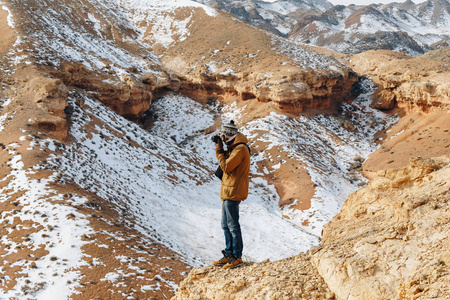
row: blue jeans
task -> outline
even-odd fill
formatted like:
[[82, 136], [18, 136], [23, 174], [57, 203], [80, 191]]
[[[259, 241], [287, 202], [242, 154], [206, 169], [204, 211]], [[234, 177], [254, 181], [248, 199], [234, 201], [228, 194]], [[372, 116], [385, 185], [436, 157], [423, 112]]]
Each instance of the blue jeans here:
[[243, 248], [243, 244], [240, 225], [239, 222], [239, 207], [240, 201], [224, 200], [222, 204], [222, 215], [221, 226], [224, 231], [226, 247], [225, 250], [226, 255], [232, 255], [236, 258], [241, 258]]

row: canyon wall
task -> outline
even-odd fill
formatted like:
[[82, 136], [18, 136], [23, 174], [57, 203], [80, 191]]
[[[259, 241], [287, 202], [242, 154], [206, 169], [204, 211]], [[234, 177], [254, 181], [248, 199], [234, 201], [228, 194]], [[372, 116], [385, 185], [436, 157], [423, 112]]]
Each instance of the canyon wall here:
[[204, 101], [208, 97], [222, 97], [235, 96], [242, 100], [256, 99], [261, 102], [273, 102], [275, 107], [281, 111], [297, 113], [308, 107], [320, 109], [328, 108], [337, 102], [351, 99], [350, 92], [352, 84], [357, 81], [356, 73], [340, 60], [343, 56], [335, 52], [293, 43], [287, 40], [273, 36], [221, 13], [213, 17], [197, 10], [190, 21], [196, 25], [190, 27], [189, 36], [159, 52], [163, 69], [181, 79], [181, 92], [195, 99]]
[[406, 166], [411, 157], [418, 156], [430, 158], [450, 154], [450, 136], [449, 132], [450, 124], [450, 65], [444, 60], [449, 49], [443, 49], [434, 55], [413, 58], [402, 53], [384, 50], [372, 50], [350, 57], [348, 63], [359, 75], [371, 78], [376, 86], [372, 106], [391, 114], [395, 114], [400, 117], [399, 122], [387, 130], [378, 133], [378, 141], [380, 148], [372, 154], [364, 163], [362, 171], [367, 177], [374, 178], [379, 170]]
[[370, 77], [378, 87], [376, 94], [376, 98], [372, 105], [376, 108], [386, 110], [396, 107], [403, 109], [407, 113], [422, 112], [426, 113], [432, 111], [446, 109], [450, 109], [450, 66], [444, 61], [419, 57], [413, 58], [398, 52], [383, 50], [372, 50], [363, 53], [351, 56], [349, 64], [359, 75]]
[[313, 255], [312, 261], [329, 286], [336, 294], [339, 299], [417, 299], [446, 298], [450, 296], [450, 269], [449, 250], [450, 240], [448, 234], [450, 227], [450, 184], [448, 180], [450, 173], [450, 156], [429, 159], [413, 158], [405, 168], [379, 171], [378, 177], [363, 189], [354, 193], [348, 197], [339, 214], [324, 227], [323, 234], [322, 248]]

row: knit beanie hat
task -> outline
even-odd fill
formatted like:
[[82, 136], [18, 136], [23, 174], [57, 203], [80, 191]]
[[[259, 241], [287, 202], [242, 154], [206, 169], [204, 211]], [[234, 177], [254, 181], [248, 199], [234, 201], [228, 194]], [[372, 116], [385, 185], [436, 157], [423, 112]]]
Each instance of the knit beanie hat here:
[[223, 124], [221, 128], [221, 133], [228, 137], [231, 137], [237, 134], [238, 133], [238, 129], [233, 120], [232, 120], [227, 124]]

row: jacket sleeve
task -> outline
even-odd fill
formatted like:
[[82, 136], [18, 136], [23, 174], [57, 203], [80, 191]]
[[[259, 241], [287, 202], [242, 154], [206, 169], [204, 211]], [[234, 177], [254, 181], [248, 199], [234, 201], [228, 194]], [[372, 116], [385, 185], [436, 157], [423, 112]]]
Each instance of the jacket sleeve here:
[[245, 156], [245, 154], [244, 150], [248, 151], [245, 146], [238, 145], [237, 147], [233, 149], [228, 158], [226, 158], [225, 153], [223, 149], [220, 149], [216, 150], [216, 156], [219, 162], [219, 164], [221, 168], [224, 172], [229, 173], [231, 172], [241, 163]]

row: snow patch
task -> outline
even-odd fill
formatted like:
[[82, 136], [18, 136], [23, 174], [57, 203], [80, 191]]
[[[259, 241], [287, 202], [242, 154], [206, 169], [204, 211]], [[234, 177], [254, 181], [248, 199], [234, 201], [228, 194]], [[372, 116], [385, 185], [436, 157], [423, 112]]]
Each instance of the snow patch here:
[[[48, 186], [56, 180], [56, 173], [45, 179], [33, 179], [27, 175], [34, 174], [37, 167], [25, 171], [21, 155], [17, 153], [18, 144], [9, 144], [7, 149], [12, 159], [7, 163], [12, 171], [2, 180], [9, 183], [0, 190], [0, 203], [6, 203], [20, 191], [20, 196], [14, 200], [22, 209], [13, 211], [4, 211], [0, 216], [2, 224], [13, 223], [18, 219], [22, 222], [31, 222], [44, 227], [37, 232], [28, 235], [28, 239], [19, 244], [9, 239], [7, 234], [1, 237], [1, 243], [9, 246], [9, 251], [2, 255], [3, 259], [14, 252], [15, 247], [26, 247], [33, 251], [42, 248], [49, 252], [38, 260], [23, 260], [17, 263], [28, 276], [18, 278], [16, 284], [11, 290], [1, 292], [3, 296], [9, 299], [23, 296], [25, 291], [35, 299], [66, 299], [73, 293], [78, 285], [77, 281], [82, 276], [77, 269], [88, 264], [83, 260], [85, 256], [81, 248], [89, 242], [83, 241], [82, 236], [90, 234], [92, 230], [84, 215], [78, 213], [74, 207], [68, 205], [63, 196]], [[87, 199], [80, 197], [71, 198], [73, 204], [84, 203]], [[16, 230], [21, 230], [22, 226], [17, 226]]]
[[[2, 5], [2, 9], [8, 13], [7, 19], [7, 23], [9, 27], [14, 28], [15, 28], [15, 24], [13, 18], [13, 16], [10, 9], [5, 5]], [[2, 3], [1, 1], [0, 3]]]
[[174, 36], [177, 36], [177, 41], [183, 41], [189, 34], [189, 30], [188, 26], [191, 22], [192, 12], [189, 16], [177, 17], [177, 11], [185, 10], [191, 8], [195, 9], [200, 8], [204, 10], [207, 15], [214, 17], [218, 14], [214, 9], [199, 3], [187, 0], [171, 0], [167, 1], [159, 0], [152, 1], [146, 0], [120, 0], [120, 4], [129, 11], [129, 16], [133, 22], [138, 25], [143, 33], [148, 31], [147, 27], [151, 26], [150, 36], [142, 41], [159, 43], [167, 48], [170, 45], [175, 42]]

